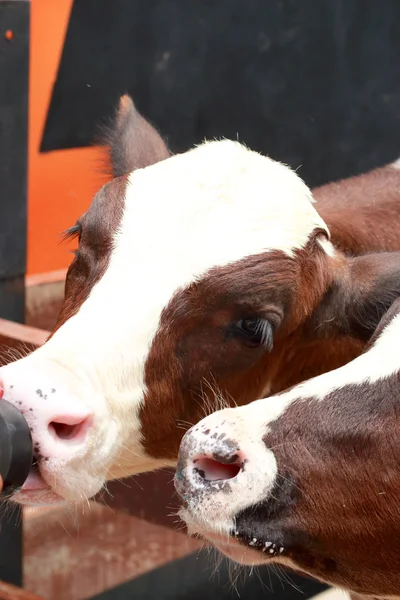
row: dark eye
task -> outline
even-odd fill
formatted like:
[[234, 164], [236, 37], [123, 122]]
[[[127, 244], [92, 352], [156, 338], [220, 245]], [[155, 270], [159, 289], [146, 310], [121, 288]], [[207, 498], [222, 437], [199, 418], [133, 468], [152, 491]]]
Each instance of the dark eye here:
[[273, 347], [273, 335], [274, 331], [271, 322], [265, 319], [259, 318], [246, 318], [248, 319], [243, 319], [236, 323], [235, 328], [236, 332], [241, 336], [244, 341], [253, 346], [263, 346], [267, 351], [272, 351]]

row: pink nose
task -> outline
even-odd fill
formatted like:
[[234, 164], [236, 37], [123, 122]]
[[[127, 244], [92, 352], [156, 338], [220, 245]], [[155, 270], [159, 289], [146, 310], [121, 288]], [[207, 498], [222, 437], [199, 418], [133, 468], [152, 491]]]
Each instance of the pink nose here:
[[193, 457], [192, 461], [193, 467], [201, 478], [206, 482], [223, 481], [235, 478], [241, 472], [241, 462], [236, 458], [233, 463], [222, 462], [217, 455], [211, 457], [206, 457], [202, 456], [198, 457]]
[[34, 447], [34, 452], [37, 459], [52, 460], [63, 463], [71, 459], [86, 441], [93, 422], [93, 413], [70, 390], [66, 382], [60, 379], [49, 381], [48, 377], [41, 376], [39, 381], [38, 372], [33, 373], [31, 370], [19, 373], [15, 370], [6, 368], [0, 371], [1, 378], [0, 389], [4, 390], [3, 396], [23, 413], [31, 430]]
[[67, 440], [76, 442], [83, 441], [86, 432], [90, 424], [91, 419], [89, 413], [79, 414], [68, 413], [70, 414], [57, 415], [48, 425], [48, 433], [55, 438], [63, 441]]
[[85, 441], [93, 419], [92, 414], [73, 397], [69, 396], [68, 398], [54, 394], [55, 398], [44, 400], [40, 405], [36, 402], [29, 406], [29, 398], [25, 402], [12, 400], [15, 405], [23, 412], [31, 429], [36, 458], [46, 459], [67, 460], [73, 457], [76, 451]]

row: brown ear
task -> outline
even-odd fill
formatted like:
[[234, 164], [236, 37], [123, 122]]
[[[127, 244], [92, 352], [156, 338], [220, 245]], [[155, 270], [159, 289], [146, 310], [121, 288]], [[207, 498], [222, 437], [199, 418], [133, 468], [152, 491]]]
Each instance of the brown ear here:
[[105, 134], [104, 143], [109, 146], [113, 177], [118, 177], [135, 170], [149, 166], [168, 158], [170, 154], [164, 141], [156, 130], [137, 110], [130, 96], [125, 94], [120, 99], [112, 125]]
[[366, 343], [370, 340], [382, 318], [392, 305], [400, 296], [400, 252], [381, 252], [348, 259], [337, 272], [335, 279], [311, 319], [311, 330], [314, 336], [326, 337], [349, 335]]

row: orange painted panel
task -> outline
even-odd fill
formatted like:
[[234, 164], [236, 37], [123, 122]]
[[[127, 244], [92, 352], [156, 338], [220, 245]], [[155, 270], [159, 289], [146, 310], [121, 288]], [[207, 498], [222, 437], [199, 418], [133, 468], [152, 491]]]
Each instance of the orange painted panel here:
[[66, 243], [60, 244], [60, 234], [67, 228], [74, 224], [77, 218], [87, 209], [94, 194], [104, 181], [104, 176], [99, 171], [99, 160], [102, 156], [99, 148], [88, 148], [40, 153], [39, 149], [53, 87], [55, 82], [73, 0], [31, 0], [30, 74], [29, 93], [28, 170], [28, 259], [27, 274], [31, 275], [66, 268], [72, 259]]

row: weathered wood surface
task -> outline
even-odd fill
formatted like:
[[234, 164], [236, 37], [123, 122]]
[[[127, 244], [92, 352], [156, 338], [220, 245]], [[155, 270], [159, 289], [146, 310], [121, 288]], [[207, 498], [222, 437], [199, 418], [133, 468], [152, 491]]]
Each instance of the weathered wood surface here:
[[32, 346], [32, 349], [43, 344], [50, 335], [48, 331], [43, 330], [13, 322], [5, 319], [0, 319], [0, 345], [2, 346], [17, 347], [26, 344]]
[[10, 585], [0, 581], [0, 600], [46, 600], [42, 597], [38, 596], [20, 588]]
[[[90, 502], [67, 508], [62, 507], [48, 511], [34, 510], [24, 518], [24, 581], [25, 587], [49, 600], [75, 600], [92, 597], [106, 590], [142, 575], [175, 559], [182, 558], [202, 546], [199, 541], [187, 538], [171, 528], [155, 525], [96, 503]], [[135, 494], [135, 489], [131, 489], [131, 494]]]

